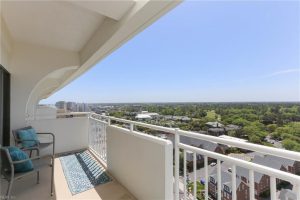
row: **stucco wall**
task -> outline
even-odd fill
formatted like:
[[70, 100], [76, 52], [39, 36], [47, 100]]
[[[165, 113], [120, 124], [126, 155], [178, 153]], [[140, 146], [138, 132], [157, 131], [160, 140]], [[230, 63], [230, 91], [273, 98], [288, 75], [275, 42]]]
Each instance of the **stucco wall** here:
[[0, 64], [8, 71], [10, 71], [9, 63], [11, 51], [12, 51], [12, 42], [11, 37], [8, 30], [6, 25], [1, 16], [0, 17], [0, 48], [1, 46], [0, 53]]
[[56, 153], [60, 153], [70, 151], [86, 148], [88, 148], [89, 119], [86, 117], [81, 117], [79, 118], [69, 118], [47, 119], [30, 121], [30, 125], [31, 125], [39, 132], [50, 132], [55, 134], [56, 140]]
[[164, 200], [173, 199], [173, 166], [172, 143], [168, 141], [148, 135], [142, 134], [136, 132], [132, 133], [128, 130], [113, 126], [109, 126], [107, 129], [107, 163], [108, 171], [139, 200]]
[[26, 105], [30, 94], [33, 89], [40, 80], [48, 74], [58, 69], [65, 67], [71, 66], [75, 66], [79, 64], [78, 55], [77, 53], [56, 49], [50, 48], [46, 48], [41, 46], [31, 45], [23, 43], [14, 44], [14, 50], [10, 60], [11, 82], [11, 129], [19, 128], [26, 125]]

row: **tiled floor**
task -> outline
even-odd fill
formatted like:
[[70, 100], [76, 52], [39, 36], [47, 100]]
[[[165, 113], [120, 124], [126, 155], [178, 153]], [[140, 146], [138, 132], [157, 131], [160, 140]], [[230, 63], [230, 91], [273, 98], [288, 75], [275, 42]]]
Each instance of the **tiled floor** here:
[[[60, 161], [57, 157], [55, 160], [55, 170], [54, 187], [55, 189], [54, 196], [50, 197], [50, 168], [43, 169], [40, 173], [40, 184], [36, 184], [36, 176], [32, 175], [15, 182], [13, 186], [12, 193], [12, 200], [49, 200], [60, 199], [64, 200], [73, 199], [80, 199], [91, 200], [95, 199], [100, 200], [134, 200], [135, 198], [121, 185], [115, 180], [111, 182], [105, 184], [99, 185], [92, 189], [78, 194], [73, 196], [69, 190], [60, 162]], [[7, 187], [7, 182], [1, 178], [1, 195], [5, 194]]]

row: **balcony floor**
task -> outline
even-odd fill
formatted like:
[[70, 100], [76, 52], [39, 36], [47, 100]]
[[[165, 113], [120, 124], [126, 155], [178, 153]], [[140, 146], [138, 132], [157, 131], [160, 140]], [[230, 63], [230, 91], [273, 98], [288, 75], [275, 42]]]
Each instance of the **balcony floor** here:
[[[105, 184], [101, 184], [90, 190], [77, 194], [73, 196], [70, 191], [67, 184], [61, 165], [60, 160], [56, 157], [55, 162], [54, 188], [55, 189], [53, 198], [50, 195], [50, 168], [44, 169], [40, 172], [40, 184], [36, 184], [36, 175], [30, 175], [20, 180], [15, 182], [12, 189], [12, 199], [19, 200], [17, 199], [28, 200], [38, 199], [40, 200], [71, 199], [86, 199], [93, 200], [91, 199], [104, 200], [135, 200], [135, 198], [120, 184], [115, 180]], [[5, 194], [7, 187], [7, 181], [1, 178], [1, 195]]]

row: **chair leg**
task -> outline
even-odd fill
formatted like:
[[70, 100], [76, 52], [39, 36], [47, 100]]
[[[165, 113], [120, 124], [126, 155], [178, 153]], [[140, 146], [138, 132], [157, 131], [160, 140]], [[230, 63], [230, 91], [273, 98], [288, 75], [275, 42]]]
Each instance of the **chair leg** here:
[[39, 171], [37, 171], [37, 184], [39, 184], [39, 179], [40, 175]]
[[6, 199], [9, 200], [11, 196], [9, 195], [11, 195], [11, 191], [13, 183], [13, 179], [9, 181], [9, 184], [6, 195]]
[[54, 192], [53, 194], [54, 180], [54, 157], [52, 157], [52, 162], [51, 177], [51, 196], [53, 196]]
[[32, 154], [32, 150], [30, 150], [30, 153], [29, 158], [31, 158]]

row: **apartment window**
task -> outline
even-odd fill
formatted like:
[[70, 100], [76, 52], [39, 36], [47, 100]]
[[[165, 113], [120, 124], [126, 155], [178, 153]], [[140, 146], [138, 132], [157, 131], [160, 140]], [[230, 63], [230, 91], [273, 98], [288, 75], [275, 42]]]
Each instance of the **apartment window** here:
[[7, 146], [11, 145], [10, 144], [10, 76], [9, 72], [5, 70], [5, 69], [1, 64], [0, 66], [0, 135], [0, 145]]
[[230, 188], [226, 185], [224, 185], [224, 189], [226, 192], [230, 192]]

